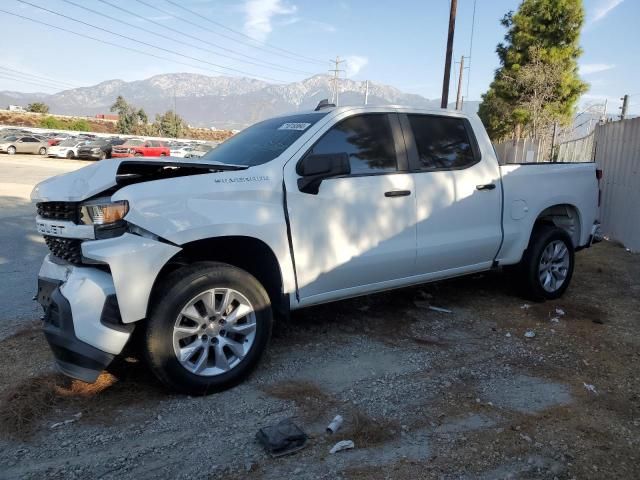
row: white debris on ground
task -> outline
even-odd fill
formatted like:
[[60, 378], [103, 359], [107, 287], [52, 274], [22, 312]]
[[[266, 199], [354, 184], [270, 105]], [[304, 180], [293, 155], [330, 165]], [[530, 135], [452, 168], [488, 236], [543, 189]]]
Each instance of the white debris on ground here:
[[342, 425], [344, 420], [342, 416], [340, 415], [336, 415], [335, 417], [326, 428], [327, 433], [331, 433], [332, 434], [338, 431]]
[[337, 452], [349, 449], [353, 449], [355, 446], [353, 441], [349, 440], [343, 440], [337, 443], [331, 448], [330, 453], [333, 454], [337, 453]]
[[68, 419], [61, 422], [57, 422], [53, 424], [52, 424], [50, 428], [53, 429], [72, 423], [76, 422], [78, 420], [82, 417], [82, 412], [77, 412], [79, 413], [74, 414], [72, 419]]
[[555, 311], [556, 315], [560, 316], [564, 316], [565, 315], [565, 311], [564, 310], [560, 308], [556, 308]]
[[587, 391], [588, 391], [597, 395], [598, 393], [594, 385], [583, 382], [583, 384]]
[[531, 330], [527, 330], [524, 335], [527, 338], [534, 338], [536, 336], [535, 332]]
[[432, 305], [428, 306], [428, 308], [429, 310], [442, 313], [453, 313], [452, 310], [446, 309], [441, 307], [431, 306]]
[[521, 305], [520, 308], [520, 309], [524, 310], [528, 310], [531, 306], [530, 305], [525, 303], [526, 304]]

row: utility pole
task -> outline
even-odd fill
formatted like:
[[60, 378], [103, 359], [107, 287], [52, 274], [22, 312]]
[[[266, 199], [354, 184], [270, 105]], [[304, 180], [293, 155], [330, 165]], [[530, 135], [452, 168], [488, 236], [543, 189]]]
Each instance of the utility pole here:
[[454, 38], [455, 24], [457, 5], [457, 0], [451, 0], [450, 11], [448, 34], [445, 62], [441, 104], [441, 108], [447, 108], [449, 91], [449, 87], [451, 71], [451, 67], [453, 43]]
[[364, 101], [364, 105], [367, 105], [368, 101], [369, 87], [369, 82], [367, 79], [365, 82], [365, 88]]
[[629, 95], [625, 94], [621, 99], [623, 102], [621, 107], [618, 107], [621, 109], [620, 120], [624, 120], [625, 119], [627, 114], [628, 104]]
[[176, 90], [174, 86], [173, 93], [173, 104], [174, 120], [174, 138], [177, 138], [178, 134], [178, 124], [177, 120], [176, 101]]
[[465, 55], [461, 56], [460, 67], [458, 82], [457, 90], [456, 105], [456, 110], [462, 110], [462, 102], [461, 98], [462, 90], [462, 84], [464, 65], [464, 56]]
[[339, 103], [339, 74], [344, 71], [339, 68], [340, 64], [345, 62], [345, 60], [341, 60], [338, 55], [335, 60], [330, 60], [335, 64], [334, 69], [329, 70], [329, 72], [333, 72], [334, 76], [333, 77], [333, 89], [332, 104], [333, 102], [337, 107]]

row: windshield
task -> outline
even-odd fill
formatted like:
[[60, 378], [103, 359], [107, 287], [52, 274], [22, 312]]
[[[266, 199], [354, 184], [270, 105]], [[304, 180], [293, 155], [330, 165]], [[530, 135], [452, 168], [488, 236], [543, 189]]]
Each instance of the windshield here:
[[71, 147], [82, 143], [82, 140], [72, 139], [67, 139], [59, 143], [60, 146], [71, 146]]
[[294, 115], [266, 120], [258, 123], [238, 133], [204, 155], [201, 160], [224, 164], [250, 166], [257, 166], [275, 159], [300, 137], [308, 128], [325, 116], [327, 112]]
[[140, 146], [144, 145], [144, 141], [142, 140], [135, 139], [131, 139], [129, 140], [128, 140], [122, 145], [127, 146]]
[[103, 140], [98, 140], [96, 141], [92, 141], [87, 143], [86, 146], [97, 147], [103, 146], [107, 144], [107, 142]]

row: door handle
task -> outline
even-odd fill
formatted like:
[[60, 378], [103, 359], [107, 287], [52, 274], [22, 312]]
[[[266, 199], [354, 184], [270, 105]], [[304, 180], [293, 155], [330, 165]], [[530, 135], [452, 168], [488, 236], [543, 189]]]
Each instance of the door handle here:
[[478, 185], [477, 184], [476, 189], [479, 190], [493, 190], [497, 187], [496, 186], [494, 183], [488, 183], [490, 184]]
[[392, 191], [385, 192], [385, 197], [394, 197], [409, 196], [412, 192], [408, 190], [394, 190]]

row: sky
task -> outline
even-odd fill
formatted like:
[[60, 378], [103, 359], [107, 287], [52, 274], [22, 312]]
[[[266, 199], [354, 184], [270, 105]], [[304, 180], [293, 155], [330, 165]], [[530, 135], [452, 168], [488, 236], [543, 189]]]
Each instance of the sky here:
[[[3, 32], [0, 48], [3, 59], [0, 69], [0, 90], [56, 92], [72, 86], [90, 86], [109, 79], [140, 80], [160, 73], [189, 72], [215, 75], [250, 76], [272, 82], [294, 82], [335, 68], [329, 61], [339, 55], [344, 61], [339, 67], [348, 78], [386, 84], [433, 99], [441, 94], [450, 0], [322, 0], [23, 0], [1, 0], [0, 16]], [[581, 106], [601, 104], [607, 98], [609, 113], [617, 113], [622, 94], [630, 94], [630, 113], [640, 114], [640, 64], [636, 61], [640, 56], [640, 0], [585, 0], [586, 21], [580, 41], [584, 52], [579, 62], [581, 77], [590, 84], [590, 90], [581, 100]], [[467, 55], [463, 94], [467, 100], [478, 100], [488, 87], [499, 64], [495, 49], [506, 31], [498, 21], [507, 11], [517, 9], [520, 0], [459, 0], [454, 46], [454, 60]], [[454, 99], [457, 74], [454, 70], [449, 99]], [[38, 23], [14, 15], [31, 18]], [[472, 23], [475, 2], [475, 19]]]

